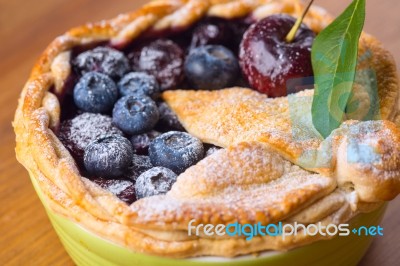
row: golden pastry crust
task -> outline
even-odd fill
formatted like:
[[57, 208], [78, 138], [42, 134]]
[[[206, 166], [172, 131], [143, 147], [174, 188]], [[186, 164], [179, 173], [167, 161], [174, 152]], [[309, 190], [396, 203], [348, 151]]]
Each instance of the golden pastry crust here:
[[246, 223], [255, 223], [260, 222], [264, 224], [279, 222], [318, 199], [332, 192], [337, 186], [335, 179], [311, 173], [287, 161], [269, 149], [265, 144], [258, 142], [243, 142], [237, 145], [216, 152], [198, 163], [179, 176], [171, 191], [165, 196], [150, 197], [137, 202], [131, 206], [133, 211], [128, 222], [142, 227], [157, 229], [158, 222], [172, 229], [186, 230], [190, 220], [195, 219], [197, 223], [228, 224], [233, 222]]
[[[244, 177], [235, 186], [245, 188], [242, 194], [236, 194], [242, 207], [235, 210], [230, 218], [227, 214], [224, 199], [214, 195], [209, 183], [201, 190], [186, 180], [195, 179], [196, 174], [191, 170], [179, 177], [179, 181], [170, 193], [164, 197], [173, 204], [168, 209], [170, 215], [164, 215], [163, 209], [154, 204], [155, 197], [137, 201], [129, 207], [111, 194], [81, 176], [73, 159], [54, 133], [59, 126], [60, 108], [57, 98], [49, 90], [53, 87], [55, 93], [60, 93], [71, 70], [69, 62], [71, 48], [75, 46], [107, 41], [116, 46], [123, 46], [148, 30], [162, 30], [172, 28], [185, 28], [207, 15], [228, 18], [242, 17], [251, 13], [257, 19], [276, 13], [288, 13], [298, 17], [304, 7], [298, 0], [256, 0], [252, 1], [244, 0], [229, 1], [225, 0], [156, 0], [132, 13], [121, 15], [114, 19], [86, 25], [72, 29], [52, 42], [38, 60], [21, 94], [13, 125], [16, 135], [16, 152], [18, 160], [26, 167], [45, 195], [45, 205], [57, 213], [77, 222], [100, 236], [138, 252], [178, 258], [204, 255], [233, 256], [271, 249], [282, 250], [304, 245], [319, 239], [300, 234], [283, 240], [275, 237], [258, 237], [249, 242], [242, 238], [217, 239], [200, 237], [190, 238], [183, 229], [187, 218], [184, 213], [190, 210], [194, 217], [212, 222], [245, 221], [260, 220], [264, 222], [281, 220], [291, 222], [290, 217], [300, 217], [303, 221], [346, 222], [359, 212], [372, 210], [377, 205], [354, 200], [345, 186], [337, 187], [337, 178], [309, 173], [295, 166], [284, 159], [296, 156], [303, 150], [284, 141], [272, 150], [280, 150], [284, 158], [272, 152], [267, 140], [243, 143], [233, 147], [234, 142], [227, 142], [222, 145], [232, 147], [205, 159], [229, 165], [242, 164], [235, 158], [241, 156], [243, 149], [255, 150], [250, 156], [258, 156], [259, 174], [247, 176], [268, 184], [254, 187], [261, 193], [269, 189], [281, 193], [280, 210], [260, 200], [259, 211], [264, 203], [269, 211], [257, 212], [256, 208], [247, 208], [246, 201], [241, 201], [240, 196], [248, 196], [246, 189], [256, 186]], [[360, 42], [373, 52], [373, 56], [364, 63], [375, 70], [377, 76], [382, 118], [398, 122], [398, 100], [399, 94], [396, 70], [390, 54], [372, 37], [364, 35]], [[313, 7], [304, 21], [317, 33], [332, 20], [321, 8]], [[200, 214], [188, 205], [193, 201], [180, 187], [193, 189], [201, 199], [195, 208], [206, 210]], [[284, 173], [299, 181], [293, 191], [287, 190], [279, 191], [274, 185], [291, 183]], [[277, 183], [263, 179], [271, 176], [261, 174], [271, 169], [267, 167], [282, 167], [287, 170], [277, 169]], [[228, 185], [233, 182], [232, 176], [223, 183], [217, 183], [229, 193]], [[260, 157], [257, 151], [272, 155], [270, 164]], [[363, 189], [371, 185], [361, 180], [351, 180]], [[219, 201], [218, 208], [206, 204], [207, 200]], [[192, 169], [199, 169], [199, 175], [206, 162], [201, 162]], [[398, 134], [390, 123], [385, 129]], [[385, 199], [391, 198], [397, 189], [385, 195]], [[229, 170], [222, 165], [218, 170], [222, 173]], [[373, 201], [379, 198], [364, 197], [365, 201]], [[216, 182], [219, 176], [215, 176], [207, 182]], [[222, 215], [227, 215], [224, 219], [211, 220]], [[184, 122], [189, 132], [192, 125]], [[313, 147], [318, 147], [319, 143], [309, 143]], [[397, 186], [395, 174], [392, 183]], [[158, 217], [163, 217], [158, 223], [154, 220]], [[386, 192], [386, 182], [382, 192]], [[155, 212], [148, 212], [152, 207]]]
[[338, 129], [334, 131], [327, 139], [323, 140], [312, 124], [311, 109], [313, 94], [313, 90], [304, 91], [284, 97], [271, 99], [253, 90], [242, 88], [232, 88], [216, 91], [200, 91], [184, 90], [168, 91], [163, 93], [163, 98], [177, 115], [179, 119], [188, 132], [205, 142], [214, 144], [223, 147], [228, 147], [242, 142], [255, 141], [264, 143], [291, 162], [311, 171], [336, 178], [340, 184], [351, 184], [356, 190], [360, 199], [365, 202], [375, 202], [394, 199], [400, 191], [400, 137], [400, 133], [395, 124], [386, 120], [382, 120], [366, 122], [347, 121]]

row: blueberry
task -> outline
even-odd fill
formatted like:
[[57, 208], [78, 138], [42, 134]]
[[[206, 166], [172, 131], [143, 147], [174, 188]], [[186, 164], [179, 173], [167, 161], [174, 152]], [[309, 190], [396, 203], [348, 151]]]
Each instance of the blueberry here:
[[138, 199], [155, 195], [160, 195], [165, 194], [171, 189], [172, 185], [176, 182], [177, 176], [174, 172], [169, 169], [162, 167], [155, 167], [143, 173], [137, 178], [135, 186], [135, 190], [137, 198]]
[[177, 115], [172, 110], [165, 102], [161, 102], [158, 106], [159, 114], [160, 116], [159, 121], [156, 127], [158, 129], [161, 131], [165, 132], [174, 130], [177, 131], [185, 131], [184, 127], [182, 125], [178, 119]]
[[119, 128], [125, 133], [131, 135], [141, 134], [150, 130], [154, 127], [157, 122], [159, 118], [159, 114], [157, 106], [155, 102], [148, 97], [144, 96], [129, 95], [121, 98], [117, 102], [114, 107], [113, 112], [113, 121], [115, 125]]
[[106, 113], [112, 110], [113, 105], [117, 101], [118, 97], [118, 90], [116, 84], [107, 76], [103, 74], [96, 72], [89, 72], [82, 76], [74, 88], [73, 97], [74, 95], [74, 101], [78, 108], [84, 111], [94, 113]]
[[128, 139], [118, 135], [113, 135], [98, 139], [88, 145], [84, 152], [84, 164], [86, 169], [90, 175], [108, 178], [119, 177], [126, 173], [132, 163], [133, 151], [131, 144]]
[[150, 131], [139, 135], [135, 135], [130, 138], [135, 154], [139, 154], [144, 155], [148, 154], [148, 148], [152, 140], [162, 134], [157, 131], [153, 130]]
[[165, 133], [155, 139], [150, 143], [149, 150], [149, 154], [152, 164], [156, 166], [162, 166], [170, 169], [179, 174], [185, 171], [189, 167], [201, 160], [204, 156], [204, 148], [202, 142], [198, 139], [185, 132], [171, 131], [172, 132]]
[[156, 77], [163, 91], [164, 90], [171, 89], [177, 86], [182, 81], [184, 76], [183, 72], [184, 56], [184, 52], [177, 44], [170, 40], [160, 39], [157, 40], [142, 46], [130, 53], [129, 56], [134, 70], [140, 72], [145, 72]]
[[131, 72], [126, 75], [119, 81], [118, 86], [119, 91], [122, 96], [133, 95], [144, 95], [156, 100], [159, 96], [161, 89], [155, 77], [151, 75], [145, 73], [135, 72]]
[[134, 182], [130, 180], [120, 179], [95, 178], [90, 179], [90, 180], [100, 186], [104, 189], [110, 192], [126, 203], [129, 204], [133, 203], [136, 199], [135, 188]]
[[73, 65], [76, 71], [77, 72], [82, 75], [88, 72], [96, 71], [107, 75], [114, 79], [120, 79], [125, 73], [129, 72], [130, 68], [128, 60], [123, 53], [117, 50], [107, 47], [97, 47], [97, 48], [82, 53], [77, 56], [73, 61]]
[[138, 155], [135, 154], [132, 158], [132, 164], [129, 169], [126, 177], [134, 181], [143, 173], [148, 170], [154, 167], [151, 162], [149, 157], [148, 156]]
[[197, 89], [209, 89], [207, 90], [226, 88], [224, 87], [232, 86], [240, 73], [238, 61], [234, 54], [228, 49], [219, 45], [208, 45], [193, 49], [186, 59], [184, 69], [187, 79], [192, 86]]

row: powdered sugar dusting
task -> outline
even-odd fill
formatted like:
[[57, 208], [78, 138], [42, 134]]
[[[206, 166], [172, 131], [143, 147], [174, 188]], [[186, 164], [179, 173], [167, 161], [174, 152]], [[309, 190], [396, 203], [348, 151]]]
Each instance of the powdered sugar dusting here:
[[117, 179], [95, 178], [90, 179], [90, 180], [100, 186], [104, 189], [110, 192], [116, 196], [121, 200], [127, 203], [128, 204], [130, 204], [136, 200], [136, 197], [134, 188], [134, 184], [131, 180]]
[[186, 169], [201, 160], [204, 156], [204, 147], [201, 141], [198, 139], [185, 132], [172, 131], [165, 133], [155, 139], [150, 146], [149, 151], [152, 162], [155, 166], [163, 166], [169, 168], [178, 174], [182, 173]]
[[[281, 143], [285, 146], [279, 148], [287, 153], [299, 156], [303, 150], [318, 148], [321, 140], [314, 130], [303, 130], [312, 127], [311, 115], [306, 116], [302, 119], [297, 119], [296, 113], [300, 110], [302, 114], [310, 112], [311, 106], [311, 101], [313, 94], [311, 90], [298, 93], [291, 101], [286, 97], [271, 99], [264, 95], [249, 89], [239, 88], [233, 88], [217, 91], [166, 91], [162, 96], [171, 108], [178, 116], [180, 120], [189, 133], [199, 138], [204, 142], [214, 144], [218, 146], [225, 147], [244, 141], [262, 141], [270, 144]], [[300, 109], [292, 104], [297, 101], [302, 101], [305, 105]]]
[[114, 135], [101, 138], [98, 139], [87, 146], [84, 152], [84, 164], [87, 171], [93, 175], [111, 178], [119, 177], [126, 173], [131, 165], [132, 161], [133, 151], [131, 144], [128, 139], [118, 135]]
[[143, 173], [148, 170], [149, 170], [154, 167], [153, 166], [151, 163], [150, 158], [147, 156], [141, 155], [137, 155], [135, 154], [132, 158], [132, 164], [128, 171], [127, 178], [128, 178], [134, 181]]
[[124, 54], [114, 49], [107, 47], [98, 47], [94, 49], [84, 52], [79, 55], [74, 59], [73, 64], [76, 69], [83, 74], [93, 71], [97, 71], [106, 74], [115, 79], [121, 78], [122, 76], [130, 70], [129, 63], [128, 59], [124, 55]]
[[108, 185], [107, 190], [114, 194], [114, 195], [118, 195], [130, 186], [132, 185], [132, 182], [131, 182], [124, 180], [123, 181], [117, 182], [110, 182], [112, 183]]
[[124, 135], [121, 131], [113, 125], [111, 117], [99, 114], [84, 113], [72, 119], [62, 122], [59, 135], [58, 136], [61, 141], [70, 151], [77, 161], [81, 162], [83, 158], [83, 152], [87, 145], [99, 138], [103, 136], [110, 135]]
[[272, 222], [278, 221], [284, 218], [319, 198], [328, 194], [336, 188], [336, 181], [331, 178], [311, 173], [289, 163], [260, 143], [241, 144], [234, 148], [225, 150], [221, 150], [206, 158], [198, 164], [180, 176], [170, 192], [162, 198], [155, 197], [146, 199], [132, 205], [132, 210], [138, 212], [138, 222], [158, 222], [171, 219], [180, 221], [180, 219], [194, 219], [198, 222], [212, 222], [216, 220], [220, 222], [229, 222], [233, 219], [238, 219], [247, 222], [255, 222], [260, 217], [264, 217], [265, 221]]
[[175, 173], [168, 169], [163, 167], [155, 167], [145, 172], [138, 177], [136, 182], [135, 187], [136, 194], [138, 198], [148, 197], [156, 195], [166, 194], [171, 188], [171, 186], [175, 183], [177, 176]]

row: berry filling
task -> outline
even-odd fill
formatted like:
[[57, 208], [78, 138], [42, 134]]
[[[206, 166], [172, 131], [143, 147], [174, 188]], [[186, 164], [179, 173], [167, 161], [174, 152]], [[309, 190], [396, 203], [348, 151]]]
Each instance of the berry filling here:
[[192, 35], [190, 47], [192, 49], [198, 47], [209, 45], [222, 45], [228, 47], [232, 42], [234, 38], [234, 32], [230, 25], [228, 21], [223, 19], [213, 18], [214, 19], [209, 19], [199, 23], [194, 29]]
[[145, 155], [148, 154], [148, 149], [150, 144], [152, 140], [161, 135], [161, 133], [157, 131], [153, 130], [150, 131], [139, 135], [134, 135], [130, 138], [135, 154], [141, 155]]
[[141, 174], [154, 167], [152, 164], [149, 156], [142, 155], [138, 155], [134, 154], [132, 158], [132, 162], [131, 165], [128, 170], [128, 174], [125, 176], [133, 181], [136, 181], [137, 179]]
[[68, 149], [79, 165], [82, 165], [83, 159], [84, 151], [89, 144], [105, 135], [123, 135], [122, 131], [112, 124], [112, 120], [111, 117], [105, 115], [89, 113], [84, 113], [79, 115], [72, 119], [63, 121], [60, 128], [59, 132], [58, 137], [67, 149]]
[[233, 85], [236, 80], [239, 73], [239, 64], [234, 54], [229, 49], [219, 45], [206, 45], [208, 46], [203, 46], [193, 49], [189, 54], [186, 59], [184, 67], [186, 78], [191, 86], [196, 89], [207, 89], [209, 90], [226, 88]]
[[183, 79], [184, 52], [177, 44], [170, 40], [159, 39], [133, 51], [129, 55], [134, 71], [144, 72], [154, 76], [158, 81], [163, 91], [164, 90], [172, 89], [177, 86]]
[[131, 72], [126, 75], [122, 78], [118, 84], [118, 88], [121, 96], [134, 95], [147, 96], [153, 99], [153, 100], [157, 100], [161, 91], [161, 89], [155, 77], [145, 73], [135, 72]]
[[157, 129], [162, 132], [166, 132], [174, 130], [177, 131], [185, 131], [184, 127], [183, 127], [179, 121], [178, 117], [176, 115], [169, 107], [165, 102], [161, 102], [158, 106], [159, 114], [160, 115], [158, 123], [156, 126]]
[[78, 55], [72, 63], [76, 72], [81, 75], [90, 72], [94, 71], [102, 73], [108, 76], [113, 79], [120, 79], [125, 73], [129, 72], [130, 68], [128, 60], [123, 53], [117, 50], [107, 47], [98, 47], [94, 49], [86, 51]]
[[129, 180], [122, 179], [118, 179], [96, 178], [91, 178], [90, 180], [98, 185], [104, 189], [110, 192], [116, 196], [121, 200], [129, 204], [133, 203], [136, 199], [135, 188], [135, 183]]
[[286, 15], [274, 15], [255, 23], [251, 18], [231, 20], [215, 18], [207, 18], [187, 29], [158, 32], [148, 32], [121, 50], [108, 47], [106, 43], [98, 43], [94, 45], [74, 48], [71, 63], [74, 70], [59, 97], [62, 104], [61, 123], [58, 133], [58, 137], [74, 158], [82, 174], [101, 187], [109, 191], [129, 205], [138, 199], [167, 193], [181, 173], [204, 158], [218, 151], [219, 147], [205, 143], [186, 132], [175, 113], [160, 97], [161, 91], [184, 88], [213, 90], [233, 86], [249, 86], [272, 97], [287, 95], [286, 82], [292, 78], [308, 76], [312, 75], [310, 52], [315, 34], [303, 24], [292, 42], [286, 42], [285, 37], [294, 23], [294, 19]]

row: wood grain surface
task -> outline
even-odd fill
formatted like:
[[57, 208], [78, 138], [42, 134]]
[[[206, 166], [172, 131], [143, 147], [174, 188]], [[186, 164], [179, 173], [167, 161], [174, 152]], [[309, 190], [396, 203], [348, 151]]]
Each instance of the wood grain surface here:
[[[37, 57], [50, 41], [55, 37], [71, 27], [90, 21], [95, 21], [105, 18], [110, 18], [120, 13], [132, 10], [143, 4], [146, 1], [130, 0], [109, 1], [105, 0], [39, 0], [35, 1], [13, 0], [0, 0], [0, 146], [0, 265], [74, 265], [63, 248], [50, 224], [42, 206], [33, 189], [25, 169], [17, 163], [14, 152], [15, 138], [11, 125], [19, 94]], [[399, 65], [400, 62], [400, 0], [368, 0], [366, 30], [379, 38], [394, 55]], [[384, 237], [376, 238], [360, 265], [400, 265], [400, 197], [391, 203], [384, 219], [381, 224], [384, 228]], [[334, 14], [338, 14], [351, 1], [316, 0], [316, 4], [323, 6]]]

